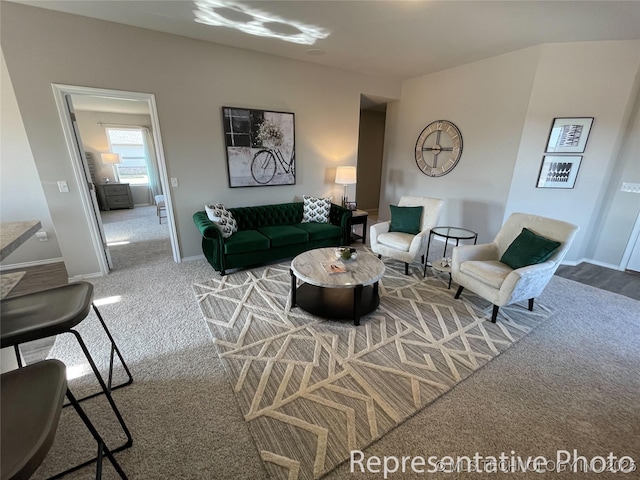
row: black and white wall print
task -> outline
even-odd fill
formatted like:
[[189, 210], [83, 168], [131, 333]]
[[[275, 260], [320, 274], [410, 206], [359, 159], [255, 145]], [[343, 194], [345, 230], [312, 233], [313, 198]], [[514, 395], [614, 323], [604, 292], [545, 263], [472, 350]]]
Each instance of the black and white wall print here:
[[593, 121], [593, 117], [577, 117], [573, 118], [554, 118], [547, 143], [546, 153], [583, 153], [585, 150], [590, 131]]
[[222, 108], [229, 183], [230, 187], [264, 186], [277, 185], [295, 185], [295, 145], [294, 114], [290, 113], [228, 107]]
[[537, 183], [537, 188], [562, 188], [569, 189], [574, 187], [576, 179], [582, 158], [582, 156], [576, 156], [544, 155]]

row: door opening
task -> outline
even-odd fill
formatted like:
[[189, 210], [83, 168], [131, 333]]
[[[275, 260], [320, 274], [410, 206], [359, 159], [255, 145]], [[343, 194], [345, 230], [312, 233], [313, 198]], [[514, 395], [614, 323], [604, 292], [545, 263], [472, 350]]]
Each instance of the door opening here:
[[[137, 240], [153, 240], [143, 237], [158, 234], [155, 230], [162, 229], [161, 235], [168, 235], [171, 245], [170, 252], [168, 246], [162, 253], [172, 257], [175, 262], [180, 263], [180, 257], [166, 166], [162, 145], [154, 95], [150, 94], [53, 84], [53, 90], [76, 176], [86, 217], [90, 230], [101, 273], [106, 274], [112, 268], [119, 268], [117, 255], [112, 261], [110, 247], [117, 253], [128, 249], [129, 258], [136, 258], [135, 242], [117, 241], [119, 233], [125, 228], [139, 226], [141, 220], [150, 221], [154, 226], [154, 233], [139, 227], [133, 232]], [[162, 213], [163, 219], [156, 217], [155, 197], [163, 195], [165, 208]], [[122, 260], [120, 268], [131, 262]], [[128, 229], [127, 236], [132, 236], [132, 231]], [[148, 243], [145, 252], [139, 253], [148, 254]], [[112, 130], [110, 137], [106, 130]]]
[[367, 211], [372, 219], [377, 219], [380, 199], [385, 129], [386, 119], [386, 100], [361, 95], [361, 101], [358, 148], [356, 195], [358, 209]]

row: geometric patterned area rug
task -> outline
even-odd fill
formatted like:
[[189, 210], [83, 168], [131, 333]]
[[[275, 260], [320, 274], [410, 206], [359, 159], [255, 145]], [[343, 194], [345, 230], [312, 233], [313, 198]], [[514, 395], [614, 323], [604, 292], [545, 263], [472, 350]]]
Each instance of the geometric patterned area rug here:
[[377, 310], [362, 318], [360, 326], [354, 327], [352, 321], [325, 320], [290, 306], [290, 262], [242, 271], [192, 285], [246, 421], [270, 476], [275, 479], [318, 479], [349, 458], [350, 450], [361, 450], [422, 409], [511, 346], [550, 316], [551, 311], [538, 303], [531, 313], [524, 304], [501, 307], [496, 325], [488, 321], [492, 305], [466, 290], [460, 300], [453, 299], [455, 288], [447, 289], [448, 279], [429, 276], [423, 279], [421, 272], [406, 276], [401, 262], [385, 261], [386, 272], [379, 286], [381, 301]]

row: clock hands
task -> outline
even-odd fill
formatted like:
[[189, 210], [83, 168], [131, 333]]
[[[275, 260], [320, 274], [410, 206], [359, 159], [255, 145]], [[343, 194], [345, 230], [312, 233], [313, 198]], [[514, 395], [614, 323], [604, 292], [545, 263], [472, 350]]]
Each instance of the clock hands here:
[[434, 162], [431, 168], [437, 168], [438, 156], [441, 152], [446, 151], [453, 151], [453, 147], [441, 147], [439, 143], [440, 143], [440, 132], [438, 129], [436, 139], [436, 144], [432, 147], [423, 147], [421, 151], [427, 151], [431, 152], [434, 156]]
[[[449, 121], [437, 120], [428, 125], [421, 132], [416, 142], [415, 151], [416, 162], [420, 170], [428, 176], [437, 177], [447, 174], [455, 167], [459, 160], [462, 152], [462, 137], [460, 132], [456, 126]], [[442, 153], [444, 154], [442, 166], [440, 166], [439, 158]]]

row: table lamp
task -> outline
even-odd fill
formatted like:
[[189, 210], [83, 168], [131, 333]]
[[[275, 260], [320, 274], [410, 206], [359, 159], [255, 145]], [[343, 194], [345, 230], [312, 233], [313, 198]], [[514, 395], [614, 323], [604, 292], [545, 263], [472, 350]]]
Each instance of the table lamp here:
[[344, 192], [342, 200], [342, 206], [345, 207], [348, 201], [348, 190], [347, 192], [348, 185], [356, 184], [356, 166], [338, 166], [336, 170], [336, 174], [335, 183], [339, 184], [344, 185]]
[[101, 153], [101, 158], [103, 163], [112, 165], [114, 173], [114, 180], [116, 183], [119, 182], [119, 178], [116, 164], [117, 165], [121, 163], [121, 158], [120, 154], [107, 152], [109, 153]]

